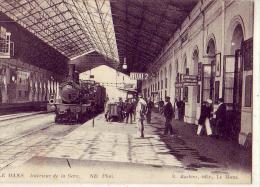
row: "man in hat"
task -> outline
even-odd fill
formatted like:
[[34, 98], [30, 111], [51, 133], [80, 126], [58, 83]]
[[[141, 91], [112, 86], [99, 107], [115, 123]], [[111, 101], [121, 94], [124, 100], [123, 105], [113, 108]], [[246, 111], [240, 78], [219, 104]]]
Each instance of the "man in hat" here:
[[227, 137], [227, 133], [226, 130], [227, 132], [226, 128], [227, 129], [225, 124], [226, 120], [226, 103], [225, 105], [224, 100], [225, 99], [221, 98], [220, 97], [218, 107], [215, 113], [216, 117], [216, 124], [217, 132], [217, 136], [220, 137], [226, 138]]
[[152, 109], [154, 105], [154, 104], [151, 99], [152, 98], [148, 98], [147, 105], [147, 111], [146, 115], [147, 123], [150, 124], [151, 122], [151, 117]]
[[206, 106], [206, 116], [205, 123], [206, 131], [208, 136], [212, 136], [212, 130], [210, 120], [212, 118], [213, 106], [213, 101], [211, 99], [207, 99]]
[[171, 124], [174, 113], [174, 111], [172, 105], [170, 101], [170, 97], [166, 96], [165, 99], [166, 103], [164, 107], [164, 111], [165, 121], [166, 119], [165, 124], [164, 136], [165, 135], [167, 135], [169, 130], [170, 132], [170, 134], [173, 135], [173, 129]]
[[212, 116], [213, 107], [212, 104], [213, 103], [211, 99], [206, 99], [208, 100], [204, 101], [202, 106], [201, 111], [200, 117], [198, 122], [199, 124], [197, 131], [197, 135], [201, 135], [202, 130], [204, 127], [206, 131], [208, 136], [212, 136], [212, 131], [210, 123], [210, 119]]
[[136, 119], [139, 132], [140, 137], [143, 138], [144, 138], [144, 126], [143, 122], [145, 118], [146, 108], [147, 105], [145, 101], [142, 96], [143, 95], [139, 95], [139, 99], [137, 104], [136, 107]]

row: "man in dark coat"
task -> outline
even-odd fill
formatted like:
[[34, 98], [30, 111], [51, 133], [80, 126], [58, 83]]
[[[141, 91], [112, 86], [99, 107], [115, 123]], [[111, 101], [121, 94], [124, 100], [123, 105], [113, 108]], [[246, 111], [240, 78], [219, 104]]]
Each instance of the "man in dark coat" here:
[[150, 98], [149, 97], [147, 104], [147, 111], [146, 115], [147, 123], [150, 124], [151, 122], [151, 118], [152, 108], [154, 107], [154, 103], [152, 102]]
[[132, 102], [130, 101], [132, 100], [127, 100], [125, 105], [126, 119], [126, 123], [128, 123], [129, 116], [130, 118], [130, 123], [132, 124], [133, 111], [133, 107], [134, 107]]
[[224, 99], [222, 98], [219, 99], [219, 104], [217, 109], [215, 113], [216, 117], [216, 124], [217, 132], [217, 136], [225, 138], [227, 137], [227, 130], [225, 122], [226, 124], [226, 104], [224, 103]]
[[158, 104], [159, 106], [159, 113], [163, 114], [161, 113], [163, 113], [164, 101], [162, 100], [160, 100]]
[[212, 130], [210, 126], [207, 126], [206, 128], [206, 122], [207, 118], [209, 120], [212, 116], [213, 107], [212, 105], [212, 101], [211, 99], [207, 99], [207, 101], [202, 103], [201, 109], [201, 113], [199, 118], [198, 123], [197, 135], [201, 135], [202, 129], [203, 131], [206, 130], [207, 132], [207, 134], [211, 136], [212, 134]]
[[170, 101], [170, 97], [166, 96], [165, 99], [166, 103], [164, 107], [164, 115], [166, 120], [165, 122], [165, 126], [164, 135], [167, 135], [168, 133], [169, 130], [170, 132], [170, 134], [173, 135], [173, 129], [171, 124], [174, 113], [174, 111], [172, 105]]

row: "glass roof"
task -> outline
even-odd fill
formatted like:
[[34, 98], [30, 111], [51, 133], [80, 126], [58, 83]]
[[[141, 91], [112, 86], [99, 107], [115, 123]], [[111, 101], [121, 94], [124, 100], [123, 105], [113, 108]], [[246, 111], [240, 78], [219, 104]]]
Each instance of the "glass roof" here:
[[2, 12], [51, 46], [58, 50], [61, 53], [71, 59], [74, 59], [93, 50], [110, 59], [117, 62], [119, 61], [114, 29], [109, 0], [0, 0], [0, 7]]

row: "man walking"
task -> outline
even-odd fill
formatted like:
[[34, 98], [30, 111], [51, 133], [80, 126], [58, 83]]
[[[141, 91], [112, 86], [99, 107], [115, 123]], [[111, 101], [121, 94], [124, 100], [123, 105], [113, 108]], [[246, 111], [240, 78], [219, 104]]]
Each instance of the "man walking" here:
[[150, 124], [151, 122], [151, 115], [152, 109], [154, 105], [154, 103], [150, 100], [152, 99], [148, 98], [147, 105], [147, 111], [146, 115], [147, 123]]
[[146, 103], [141, 94], [139, 97], [139, 100], [136, 107], [136, 119], [139, 132], [139, 134], [141, 138], [144, 138], [144, 126], [143, 122], [145, 117], [145, 113], [147, 104]]
[[173, 129], [171, 124], [174, 112], [173, 109], [172, 105], [170, 101], [170, 97], [166, 96], [165, 99], [166, 103], [164, 107], [164, 115], [166, 120], [165, 122], [165, 126], [164, 135], [167, 135], [168, 133], [169, 130], [170, 132], [170, 134], [173, 135]]

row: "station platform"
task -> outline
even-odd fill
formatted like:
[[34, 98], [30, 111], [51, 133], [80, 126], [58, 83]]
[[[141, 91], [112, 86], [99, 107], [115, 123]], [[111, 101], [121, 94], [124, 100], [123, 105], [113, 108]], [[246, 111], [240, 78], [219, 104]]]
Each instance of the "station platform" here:
[[[187, 179], [199, 183], [209, 183], [217, 180], [217, 175], [222, 175], [224, 179], [220, 182], [235, 183], [240, 183], [242, 180], [247, 183], [251, 181], [251, 174], [250, 151], [243, 148], [236, 143], [205, 136], [196, 136], [196, 126], [174, 120], [172, 125], [174, 130], [174, 136], [163, 136], [164, 124], [164, 120], [163, 116], [157, 113], [152, 113], [152, 124], [145, 123], [145, 138], [140, 138], [137, 133], [137, 127], [135, 123], [130, 124], [115, 122], [107, 122], [104, 117], [104, 114], [101, 114], [83, 124], [59, 124], [53, 123], [54, 119], [54, 114], [49, 114], [45, 114], [35, 115], [36, 119], [23, 119], [22, 123], [18, 119], [17, 123], [9, 125], [8, 128], [12, 128], [20, 129], [21, 133], [17, 132], [14, 139], [2, 142], [1, 146], [0, 161], [0, 171], [7, 173], [20, 173], [25, 176], [14, 180], [20, 182], [45, 182], [49, 181], [56, 182], [99, 182], [103, 183], [112, 182], [124, 182], [153, 183], [157, 182], [164, 183], [185, 183]], [[66, 176], [68, 177], [55, 179], [44, 177], [53, 175]], [[12, 178], [5, 178], [7, 183]], [[9, 132], [6, 126], [6, 131]]]
[[157, 113], [152, 113], [152, 124], [145, 124], [145, 137], [141, 138], [137, 136], [137, 127], [135, 123], [130, 124], [115, 122], [106, 122], [103, 114], [102, 114], [80, 126], [66, 136], [55, 139], [55, 147], [51, 147], [51, 150], [47, 149], [37, 155], [40, 159], [42, 164], [42, 158], [68, 159], [77, 160], [93, 161], [110, 162], [147, 165], [161, 167], [173, 167], [196, 171], [199, 170], [209, 170], [212, 172], [227, 172], [230, 170], [239, 170], [245, 172], [250, 172], [251, 168], [250, 157], [251, 159], [251, 152], [243, 148], [236, 143], [205, 136], [196, 136], [196, 126], [187, 124], [176, 120], [173, 121], [174, 136], [163, 136], [164, 124], [163, 116]]

